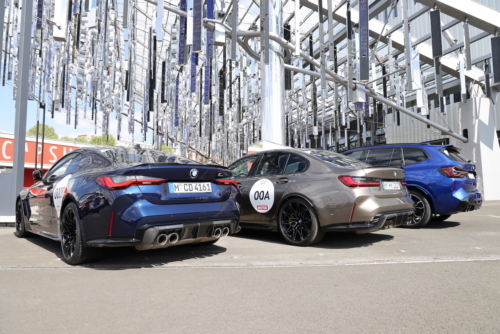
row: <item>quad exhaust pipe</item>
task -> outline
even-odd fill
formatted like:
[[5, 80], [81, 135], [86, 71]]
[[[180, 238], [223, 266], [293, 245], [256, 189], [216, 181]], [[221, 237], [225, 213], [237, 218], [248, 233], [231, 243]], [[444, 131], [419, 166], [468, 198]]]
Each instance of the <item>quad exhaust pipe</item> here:
[[224, 237], [228, 235], [229, 235], [230, 230], [229, 227], [218, 227], [216, 228], [215, 228], [213, 233], [212, 236], [213, 238], [217, 238]]
[[179, 235], [176, 233], [167, 234], [161, 233], [163, 234], [159, 234], [155, 241], [155, 244], [162, 246], [168, 243], [170, 244], [174, 244], [178, 242], [179, 240]]
[[215, 228], [212, 236], [215, 238], [220, 238], [222, 235], [222, 229], [220, 228]]
[[168, 241], [167, 235], [165, 234], [159, 234], [155, 242], [157, 245], [161, 245], [161, 246], [166, 244]]
[[170, 244], [174, 244], [178, 242], [179, 240], [179, 235], [176, 233], [172, 233], [168, 235], [167, 234], [168, 243]]
[[[180, 237], [178, 233], [174, 232], [169, 234], [163, 233], [159, 234], [156, 238], [154, 244], [161, 246], [163, 246], [167, 244], [176, 244], [180, 239]], [[216, 227], [213, 232], [212, 235], [213, 238], [217, 238], [224, 237], [229, 235], [230, 231], [229, 227]]]

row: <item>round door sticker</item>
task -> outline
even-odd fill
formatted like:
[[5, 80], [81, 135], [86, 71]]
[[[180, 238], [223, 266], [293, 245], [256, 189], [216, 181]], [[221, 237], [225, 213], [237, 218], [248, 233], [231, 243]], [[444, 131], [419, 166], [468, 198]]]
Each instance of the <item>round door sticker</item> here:
[[272, 207], [274, 202], [274, 185], [270, 180], [266, 179], [261, 179], [256, 182], [252, 187], [249, 194], [251, 203], [255, 210], [260, 213], [265, 213], [269, 211]]

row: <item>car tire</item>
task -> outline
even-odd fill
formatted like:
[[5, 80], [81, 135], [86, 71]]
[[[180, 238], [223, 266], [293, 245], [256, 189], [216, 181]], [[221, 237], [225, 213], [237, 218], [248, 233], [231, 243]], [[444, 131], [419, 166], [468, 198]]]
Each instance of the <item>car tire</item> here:
[[415, 202], [415, 213], [411, 224], [402, 225], [409, 228], [420, 228], [426, 225], [429, 221], [432, 215], [432, 211], [430, 205], [426, 196], [420, 191], [411, 189], [409, 190], [411, 199]]
[[16, 218], [15, 225], [16, 231], [15, 229], [14, 235], [19, 238], [25, 238], [31, 236], [31, 232], [30, 234], [26, 229], [25, 220], [25, 218], [22, 207], [22, 202], [23, 201], [19, 200], [16, 203]]
[[61, 215], [61, 241], [62, 257], [63, 261], [71, 265], [75, 265], [97, 261], [101, 258], [103, 251], [101, 248], [96, 248], [84, 247], [84, 244], [78, 211], [76, 205], [71, 201], [64, 209]]
[[287, 243], [297, 246], [308, 246], [320, 242], [324, 236], [324, 232], [321, 231], [318, 218], [313, 207], [306, 201], [300, 198], [292, 198], [285, 201], [278, 211], [277, 224], [278, 222], [278, 229]]
[[432, 222], [442, 222], [446, 220], [451, 217], [451, 214], [442, 214], [440, 215], [433, 215], [433, 217], [431, 219]]

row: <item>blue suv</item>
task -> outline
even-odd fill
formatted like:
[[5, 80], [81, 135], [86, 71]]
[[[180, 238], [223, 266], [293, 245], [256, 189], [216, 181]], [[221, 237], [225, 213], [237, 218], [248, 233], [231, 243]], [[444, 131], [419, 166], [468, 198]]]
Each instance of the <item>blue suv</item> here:
[[430, 220], [437, 221], [443, 221], [449, 218], [452, 214], [479, 209], [482, 204], [482, 197], [477, 188], [475, 165], [460, 155], [460, 149], [450, 145], [406, 144], [391, 144], [389, 145], [365, 147], [344, 152], [343, 154], [362, 161], [374, 166], [380, 166], [401, 167], [405, 172], [405, 181], [411, 197], [415, 203], [415, 212], [413, 223], [405, 226], [416, 228], [426, 225]]

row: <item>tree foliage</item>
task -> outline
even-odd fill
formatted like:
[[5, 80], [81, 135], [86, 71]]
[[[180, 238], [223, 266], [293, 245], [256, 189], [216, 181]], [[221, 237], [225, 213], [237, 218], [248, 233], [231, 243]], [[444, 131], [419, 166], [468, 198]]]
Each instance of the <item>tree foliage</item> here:
[[93, 136], [90, 141], [89, 143], [93, 145], [104, 146], [115, 146], [116, 140], [112, 135], [108, 135], [109, 139], [105, 137], [101, 136]]
[[[45, 125], [45, 134], [44, 132], [45, 138], [52, 139], [58, 139], [58, 135], [56, 133], [54, 128], [47, 125]], [[29, 129], [26, 134], [28, 136], [36, 137], [36, 125], [35, 125]], [[43, 129], [42, 124], [39, 124], [39, 137], [43, 136], [42, 135], [42, 131]]]
[[175, 150], [169, 147], [164, 144], [162, 144], [161, 149], [162, 152], [171, 153], [171, 154], [175, 153]]
[[89, 142], [86, 137], [78, 137], [74, 139], [74, 142], [81, 143], [89, 143]]
[[73, 141], [73, 139], [67, 136], [63, 136], [58, 138], [60, 139], [58, 140], [67, 141], [71, 141], [69, 142]]

